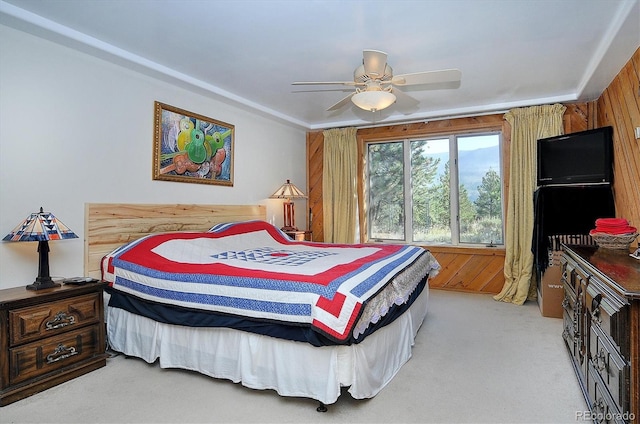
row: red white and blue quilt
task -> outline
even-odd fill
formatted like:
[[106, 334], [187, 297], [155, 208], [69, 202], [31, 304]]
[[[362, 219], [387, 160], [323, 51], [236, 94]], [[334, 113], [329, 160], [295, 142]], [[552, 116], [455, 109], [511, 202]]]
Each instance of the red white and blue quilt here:
[[154, 302], [257, 319], [306, 325], [338, 342], [347, 340], [366, 302], [378, 293], [396, 276], [428, 251], [418, 246], [381, 244], [335, 244], [293, 241], [273, 225], [263, 221], [250, 221], [217, 225], [207, 232], [177, 232], [150, 235], [122, 246], [103, 258], [102, 265], [103, 279], [109, 282], [112, 288]]

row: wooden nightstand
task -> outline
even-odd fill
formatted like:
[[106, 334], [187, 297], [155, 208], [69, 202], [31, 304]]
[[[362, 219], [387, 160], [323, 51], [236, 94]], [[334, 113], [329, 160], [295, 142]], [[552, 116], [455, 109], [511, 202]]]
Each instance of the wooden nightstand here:
[[291, 238], [296, 241], [313, 241], [312, 232], [313, 231], [285, 231], [286, 234]]
[[60, 287], [38, 291], [31, 291], [21, 287], [0, 290], [0, 406], [6, 405], [77, 377], [106, 365], [103, 290], [107, 283], [98, 282], [81, 285], [64, 285]]

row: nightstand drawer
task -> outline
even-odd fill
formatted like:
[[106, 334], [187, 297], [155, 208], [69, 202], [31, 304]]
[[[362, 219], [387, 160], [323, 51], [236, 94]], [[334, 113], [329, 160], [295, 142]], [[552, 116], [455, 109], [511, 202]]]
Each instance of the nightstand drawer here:
[[100, 299], [101, 293], [92, 293], [86, 295], [64, 299], [54, 302], [35, 306], [12, 310], [9, 313], [10, 339], [10, 345], [14, 346], [44, 337], [48, 337], [100, 321]]
[[100, 328], [98, 324], [34, 342], [9, 350], [10, 385], [16, 384], [48, 373], [90, 358], [103, 351], [104, 346], [99, 346], [99, 336]]
[[36, 291], [26, 290], [23, 286], [0, 290], [0, 406], [4, 406], [97, 369], [106, 365], [103, 293], [106, 283], [99, 282], [81, 285], [68, 285]]

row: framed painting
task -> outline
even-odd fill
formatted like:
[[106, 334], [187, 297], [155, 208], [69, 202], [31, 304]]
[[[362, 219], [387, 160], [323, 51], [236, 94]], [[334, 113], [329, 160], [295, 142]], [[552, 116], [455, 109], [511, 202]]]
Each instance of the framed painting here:
[[153, 179], [169, 181], [233, 186], [234, 138], [234, 126], [223, 122], [164, 104], [156, 101], [154, 105], [154, 130]]

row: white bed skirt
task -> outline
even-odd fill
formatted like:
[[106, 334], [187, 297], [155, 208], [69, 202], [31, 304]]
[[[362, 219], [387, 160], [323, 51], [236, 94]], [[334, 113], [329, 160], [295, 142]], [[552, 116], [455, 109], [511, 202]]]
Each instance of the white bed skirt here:
[[118, 308], [107, 307], [107, 336], [111, 348], [124, 354], [141, 358], [150, 363], [158, 359], [161, 368], [178, 368], [192, 370], [212, 377], [226, 379], [254, 389], [272, 389], [282, 396], [303, 397], [315, 399], [326, 404], [337, 402], [341, 387], [349, 387], [348, 391], [356, 399], [371, 398], [386, 386], [406, 362], [410, 359], [415, 337], [426, 315], [428, 307], [429, 289], [427, 285], [421, 294], [407, 311], [392, 323], [367, 336], [363, 342], [348, 346], [333, 346], [317, 347], [301, 342], [289, 341], [232, 329], [220, 328], [187, 327], [161, 323], [128, 312]]

